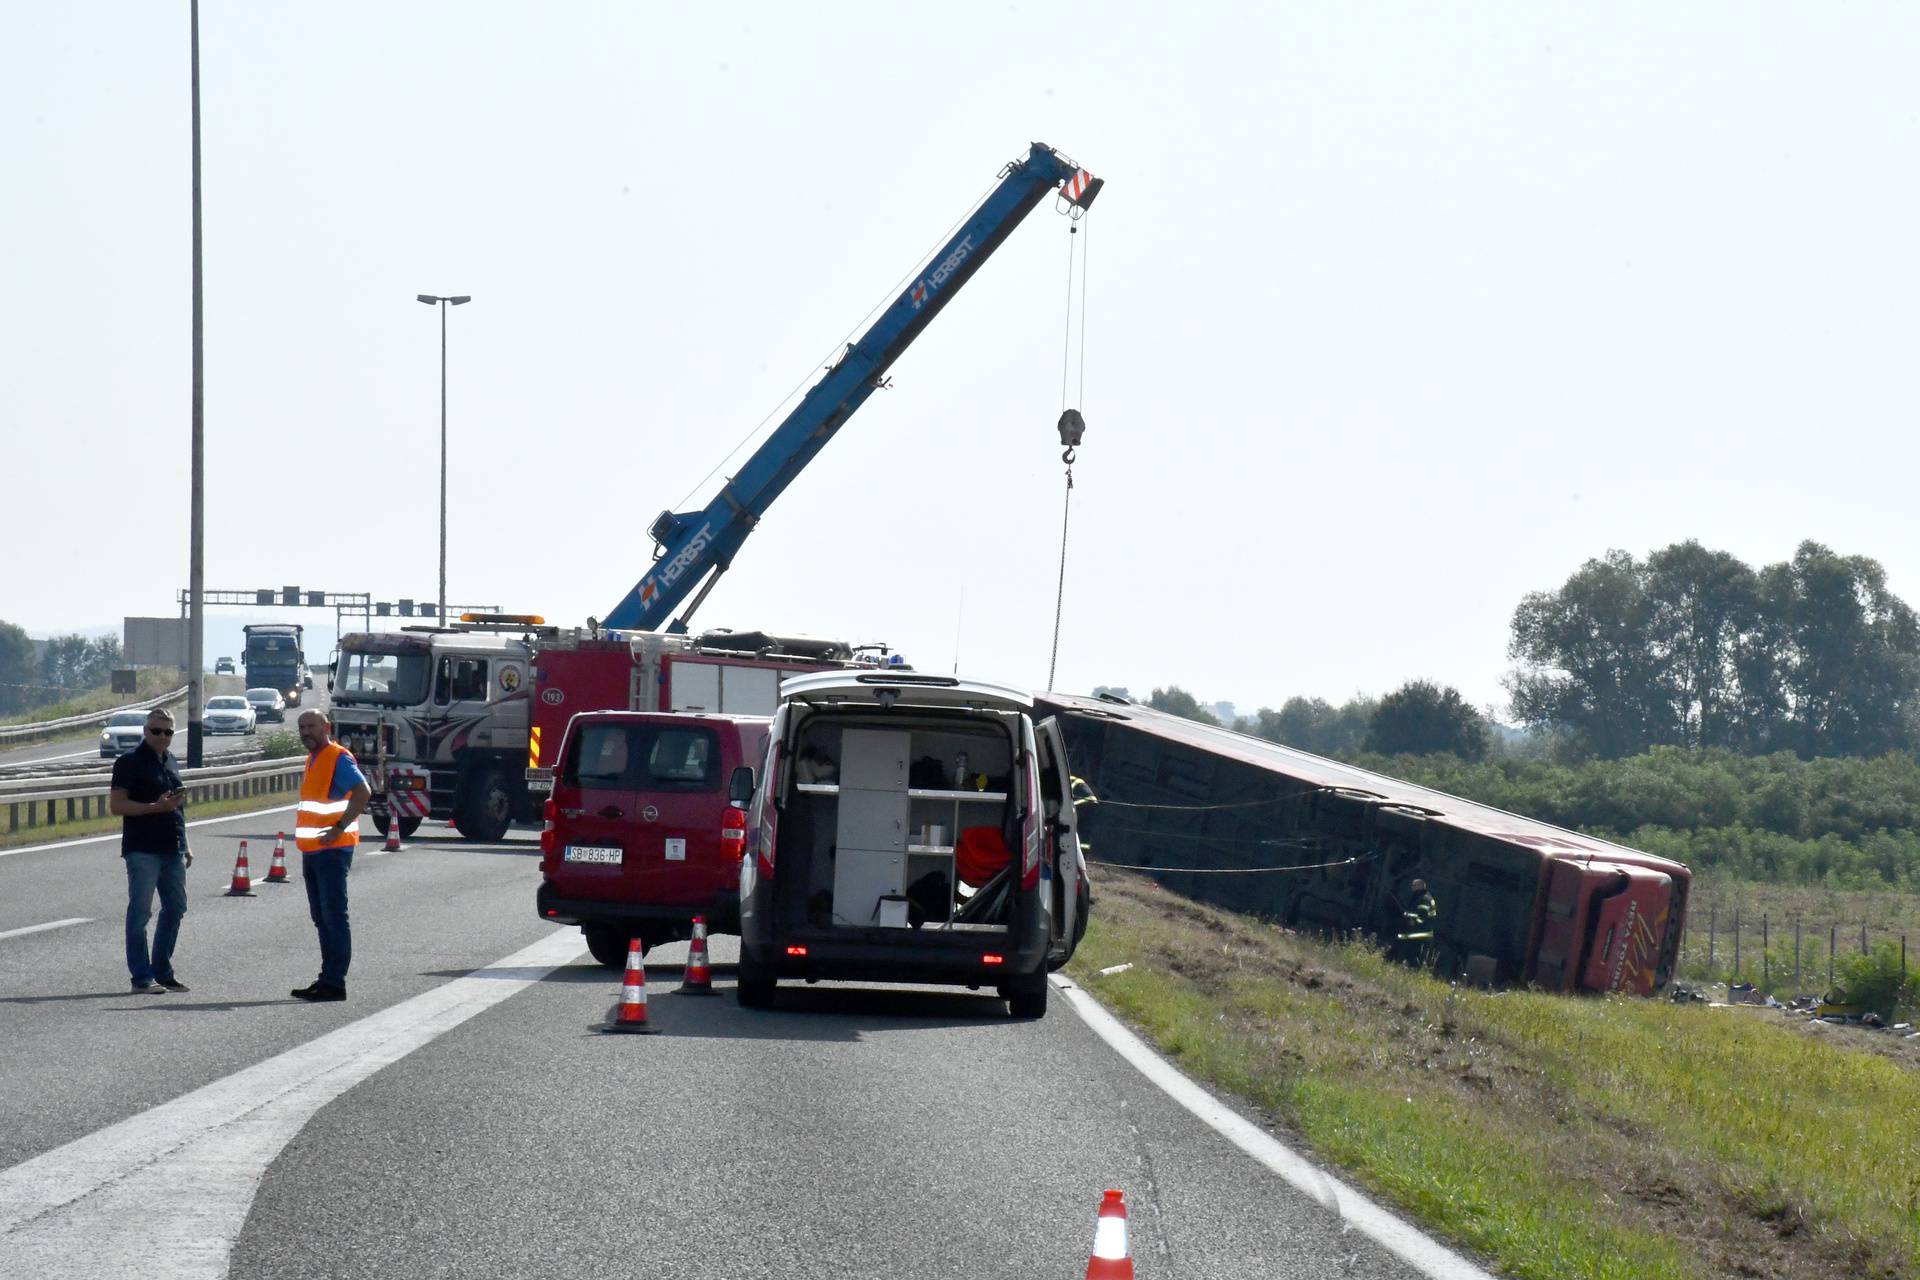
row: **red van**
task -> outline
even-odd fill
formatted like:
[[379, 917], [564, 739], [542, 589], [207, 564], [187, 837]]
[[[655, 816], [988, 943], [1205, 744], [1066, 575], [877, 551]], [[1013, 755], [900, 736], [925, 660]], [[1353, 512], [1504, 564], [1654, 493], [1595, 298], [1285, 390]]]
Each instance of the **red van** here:
[[[766, 755], [769, 717], [652, 712], [599, 711], [579, 713], [570, 720], [557, 756], [551, 796], [545, 803], [536, 912], [549, 922], [581, 926], [592, 955], [606, 967], [624, 967], [630, 938], [641, 937], [647, 947], [690, 938], [693, 917], [704, 916], [712, 932], [737, 932], [740, 868], [745, 842], [745, 797], [750, 794], [752, 769]], [[738, 785], [741, 802], [729, 800]]]

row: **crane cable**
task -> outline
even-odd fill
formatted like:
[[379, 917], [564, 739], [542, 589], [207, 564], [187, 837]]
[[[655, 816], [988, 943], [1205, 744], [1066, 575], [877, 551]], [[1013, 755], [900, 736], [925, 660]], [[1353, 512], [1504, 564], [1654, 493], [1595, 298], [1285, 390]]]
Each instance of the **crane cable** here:
[[[1059, 571], [1056, 593], [1056, 613], [1048, 678], [1046, 687], [1052, 690], [1056, 671], [1063, 608], [1065, 572], [1071, 497], [1074, 486], [1072, 466], [1076, 459], [1076, 447], [1068, 444], [1061, 455], [1065, 467], [1065, 486]], [[1063, 347], [1063, 365], [1061, 405], [1063, 423], [1067, 414], [1068, 382], [1071, 367], [1075, 310], [1073, 296], [1075, 238], [1085, 217], [1071, 222], [1069, 228], [1065, 336]], [[1087, 252], [1088, 239], [1081, 241], [1079, 271], [1081, 294], [1078, 312], [1080, 327], [1080, 364], [1077, 400], [1084, 407]]]

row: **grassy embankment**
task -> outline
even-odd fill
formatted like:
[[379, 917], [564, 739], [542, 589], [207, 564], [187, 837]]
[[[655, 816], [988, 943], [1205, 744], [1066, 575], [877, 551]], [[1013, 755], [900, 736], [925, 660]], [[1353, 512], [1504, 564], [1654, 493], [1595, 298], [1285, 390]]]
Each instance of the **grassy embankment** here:
[[[1894, 1277], [1920, 1270], [1920, 1172], [1913, 1157], [1920, 1126], [1920, 1042], [1801, 1021], [1775, 1012], [1666, 1002], [1465, 991], [1391, 963], [1367, 946], [1331, 944], [1190, 902], [1139, 876], [1104, 873], [1089, 932], [1068, 972], [1194, 1076], [1242, 1099], [1288, 1137], [1440, 1235], [1485, 1256], [1509, 1275], [1540, 1278]], [[1099, 968], [1132, 962], [1127, 972], [1100, 978]]]
[[152, 698], [178, 687], [178, 673], [171, 670], [143, 669], [136, 674], [137, 692], [132, 694], [114, 693], [104, 687], [83, 691], [57, 702], [0, 717], [0, 724], [13, 725], [42, 722], [102, 711]]

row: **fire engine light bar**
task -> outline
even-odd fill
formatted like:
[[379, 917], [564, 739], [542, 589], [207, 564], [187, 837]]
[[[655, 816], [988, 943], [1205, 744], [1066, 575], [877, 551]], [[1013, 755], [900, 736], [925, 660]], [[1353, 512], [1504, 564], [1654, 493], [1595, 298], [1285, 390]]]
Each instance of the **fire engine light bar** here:
[[544, 625], [543, 615], [466, 612], [461, 615], [459, 621], [467, 623], [497, 623], [515, 625]]

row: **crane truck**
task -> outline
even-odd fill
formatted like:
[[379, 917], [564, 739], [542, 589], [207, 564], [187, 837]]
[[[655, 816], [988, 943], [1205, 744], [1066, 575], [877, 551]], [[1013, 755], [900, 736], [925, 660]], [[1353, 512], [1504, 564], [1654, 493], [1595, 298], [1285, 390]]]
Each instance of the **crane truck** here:
[[1038, 141], [999, 171], [997, 184], [904, 289], [825, 373], [702, 510], [662, 513], [649, 527], [655, 546], [651, 566], [600, 623], [562, 631], [532, 616], [476, 617], [453, 626], [345, 637], [333, 692], [336, 732], [363, 762], [373, 761], [373, 820], [383, 834], [394, 819], [406, 835], [425, 818], [450, 818], [468, 839], [496, 840], [513, 821], [534, 817], [534, 797], [549, 788], [555, 751], [571, 715], [585, 710], [707, 710], [770, 715], [781, 677], [849, 665], [901, 663], [883, 647], [757, 632], [689, 633], [689, 621], [770, 506], [874, 391], [887, 384], [887, 371], [1029, 213], [1053, 192], [1059, 212], [1076, 220], [1092, 205], [1104, 181]]

